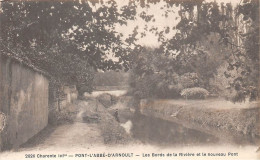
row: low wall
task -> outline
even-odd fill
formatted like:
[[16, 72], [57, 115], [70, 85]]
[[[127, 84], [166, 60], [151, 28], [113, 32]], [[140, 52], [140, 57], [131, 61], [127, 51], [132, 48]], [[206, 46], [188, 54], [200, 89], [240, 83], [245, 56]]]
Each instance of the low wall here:
[[76, 89], [76, 86], [64, 86], [63, 88], [62, 86], [62, 91], [64, 95], [63, 96], [60, 101], [60, 105], [61, 109], [65, 108], [68, 104], [72, 103], [73, 101], [77, 99], [78, 95], [78, 93]]
[[76, 86], [57, 86], [57, 87], [50, 83], [49, 88], [49, 111], [59, 111], [65, 108], [66, 108], [67, 105], [72, 103], [72, 102], [78, 98], [78, 93], [76, 89]]
[[12, 58], [6, 56], [0, 55], [0, 112], [5, 118], [5, 125], [0, 133], [0, 150], [5, 150], [15, 148], [17, 148], [40, 131], [47, 125], [48, 121], [48, 87], [49, 81], [44, 75], [39, 72], [37, 72], [30, 67]]

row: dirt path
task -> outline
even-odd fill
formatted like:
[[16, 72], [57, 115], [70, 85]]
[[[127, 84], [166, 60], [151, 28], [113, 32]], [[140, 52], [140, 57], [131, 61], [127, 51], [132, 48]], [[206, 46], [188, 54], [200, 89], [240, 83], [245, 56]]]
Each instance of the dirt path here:
[[86, 108], [88, 107], [88, 103], [86, 102], [81, 102], [83, 103], [79, 103], [78, 108], [77, 106], [78, 112], [76, 118], [72, 124], [67, 124], [58, 126], [43, 143], [33, 148], [42, 149], [46, 149], [50, 148], [59, 149], [63, 148], [68, 149], [88, 149], [91, 147], [104, 144], [103, 143], [103, 141], [100, 129], [98, 128], [98, 124], [94, 123], [92, 124], [88, 123], [84, 123], [82, 115], [86, 112]]
[[45, 151], [64, 150], [68, 151], [75, 150], [80, 150], [78, 149], [84, 150], [92, 148], [95, 146], [104, 146], [104, 141], [97, 123], [85, 123], [82, 117], [86, 111], [88, 106], [88, 102], [80, 102], [75, 109], [78, 112], [75, 119], [73, 123], [66, 124], [60, 125], [54, 127], [50, 126], [45, 129], [35, 137], [19, 149], [17, 151], [21, 152], [24, 151], [32, 151], [30, 150]]
[[[11, 151], [16, 153], [47, 152], [63, 152], [82, 151], [102, 149], [111, 148], [111, 138], [113, 140], [118, 138], [118, 126], [120, 126], [114, 119], [111, 115], [107, 116], [110, 114], [103, 109], [106, 109], [100, 105], [102, 104], [97, 104], [96, 100], [88, 100], [90, 101], [79, 100], [74, 103], [73, 106], [68, 109], [69, 111], [77, 113], [73, 123], [69, 123], [56, 126], [48, 126], [25, 144], [18, 149]], [[84, 118], [88, 117], [92, 117], [97, 114], [99, 114], [100, 121], [96, 122], [86, 122]], [[0, 155], [0, 158], [6, 155], [8, 156], [11, 155], [10, 152], [5, 152]], [[105, 139], [107, 135], [109, 139], [106, 143]], [[117, 127], [112, 125], [116, 123]], [[122, 127], [121, 131], [124, 129]]]
[[37, 149], [46, 149], [46, 150], [50, 148], [53, 149], [59, 149], [63, 148], [70, 149], [76, 149], [81, 148], [88, 149], [93, 146], [94, 146], [93, 143], [95, 143], [95, 145], [99, 144], [99, 145], [103, 144], [103, 140], [102, 139], [101, 134], [96, 124], [88, 124], [80, 122], [76, 122], [73, 124], [68, 124], [60, 126], [58, 126], [54, 132], [41, 144], [35, 147]]

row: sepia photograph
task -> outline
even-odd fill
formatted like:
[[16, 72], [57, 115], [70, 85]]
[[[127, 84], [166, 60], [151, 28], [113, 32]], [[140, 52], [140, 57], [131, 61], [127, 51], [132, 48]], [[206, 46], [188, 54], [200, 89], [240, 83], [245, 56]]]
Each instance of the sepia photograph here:
[[259, 53], [259, 0], [0, 0], [0, 160], [148, 160], [260, 160], [260, 152]]

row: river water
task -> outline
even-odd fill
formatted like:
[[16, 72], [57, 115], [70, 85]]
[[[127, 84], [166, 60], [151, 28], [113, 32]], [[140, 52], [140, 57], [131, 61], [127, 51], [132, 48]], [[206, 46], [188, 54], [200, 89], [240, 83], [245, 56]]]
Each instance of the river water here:
[[89, 93], [85, 93], [84, 96], [89, 97], [96, 97], [102, 94], [106, 93], [116, 96], [121, 96], [125, 94], [126, 94], [127, 91], [125, 90], [113, 90], [109, 91], [93, 91], [90, 95]]
[[149, 117], [138, 113], [136, 113], [132, 119], [133, 125], [132, 131], [133, 137], [139, 140], [143, 143], [147, 144], [151, 144], [164, 146], [177, 145], [183, 145], [187, 146], [191, 145], [208, 144], [212, 144], [216, 143], [220, 140], [219, 139], [211, 135], [202, 132], [197, 130], [187, 128], [182, 126], [182, 125], [172, 122], [153, 117]]
[[[186, 145], [184, 146], [195, 145], [208, 144], [210, 145], [220, 143], [224, 140], [214, 135], [209, 134], [200, 130], [192, 129], [182, 126], [181, 124], [153, 117], [144, 115], [137, 112], [133, 113], [133, 111], [131, 116], [127, 115], [121, 115], [125, 119], [131, 121], [131, 127], [130, 131], [132, 136], [136, 139], [140, 141], [145, 144], [151, 144], [163, 146], [176, 145]], [[104, 93], [108, 93], [112, 95], [119, 96], [126, 94], [126, 90], [117, 90], [113, 91], [96, 91], [91, 94], [92, 97], [95, 97], [99, 95]], [[246, 138], [239, 137], [240, 140], [234, 144], [239, 144], [243, 141], [243, 144], [252, 144], [250, 138], [244, 137]], [[124, 129], [128, 132], [130, 130], [127, 128]], [[122, 126], [126, 125], [122, 123]]]

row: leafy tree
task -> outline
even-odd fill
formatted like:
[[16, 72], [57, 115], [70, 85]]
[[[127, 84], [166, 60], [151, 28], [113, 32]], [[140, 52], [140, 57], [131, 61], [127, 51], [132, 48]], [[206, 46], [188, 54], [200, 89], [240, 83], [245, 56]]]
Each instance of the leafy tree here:
[[[115, 1], [111, 0], [105, 3], [102, 1], [84, 1], [80, 2], [76, 1], [60, 2], [51, 1], [19, 2], [2, 2], [1, 6], [2, 10], [0, 17], [1, 23], [0, 37], [1, 39], [1, 48], [5, 48], [19, 56], [24, 60], [29, 62], [48, 72], [57, 82], [69, 84], [75, 84], [79, 87], [83, 85], [90, 86], [93, 79], [92, 70], [112, 70], [125, 68], [129, 69], [129, 57], [127, 56], [131, 50], [126, 47], [122, 47], [123, 41], [120, 34], [115, 31], [115, 24], [126, 24], [128, 19], [134, 19], [135, 11], [135, 7], [134, 3], [129, 2], [129, 4], [119, 9]], [[110, 53], [119, 60], [116, 61], [107, 58]], [[88, 88], [90, 92], [92, 88]]]
[[247, 96], [252, 100], [256, 100], [258, 96], [259, 80], [259, 22], [259, 1], [253, 0], [243, 0], [241, 4], [238, 7], [237, 15], [243, 17], [243, 22], [246, 26], [245, 31], [240, 34], [242, 39], [242, 44], [237, 46], [233, 44], [234, 50], [234, 54], [235, 60], [231, 63], [229, 65], [231, 69], [236, 68], [236, 70], [240, 70], [240, 74], [235, 79], [232, 85], [235, 89], [237, 93], [235, 100], [239, 101], [243, 101]]
[[[119, 7], [116, 1], [110, 0], [105, 2], [93, 0], [79, 2], [75, 1], [63, 2], [2, 2], [0, 43], [2, 47], [7, 48], [17, 53], [25, 60], [30, 61], [50, 73], [61, 82], [68, 82], [79, 85], [84, 84], [92, 84], [86, 82], [85, 77], [91, 83], [91, 74], [83, 75], [92, 70], [107, 70], [128, 69], [132, 67], [140, 67], [136, 71], [147, 74], [155, 72], [163, 73], [163, 79], [167, 82], [171, 82], [173, 74], [182, 75], [186, 73], [196, 73], [199, 78], [199, 84], [210, 91], [212, 85], [208, 80], [213, 77], [223, 62], [229, 63], [228, 70], [223, 74], [227, 77], [231, 77], [229, 72], [237, 72], [235, 77], [229, 87], [238, 92], [234, 100], [241, 101], [248, 97], [254, 101], [257, 97], [259, 54], [259, 2], [255, 0], [242, 0], [236, 8], [229, 3], [208, 2], [204, 0], [143, 0], [129, 1], [129, 5]], [[155, 54], [158, 58], [152, 58], [148, 57], [142, 60], [138, 55], [143, 48], [136, 43], [138, 36], [138, 26], [134, 29], [133, 33], [126, 38], [115, 30], [115, 25], [126, 25], [129, 20], [134, 20], [138, 14], [136, 9], [144, 8], [149, 10], [150, 5], [165, 1], [164, 9], [164, 16], [168, 17], [174, 9], [179, 8], [178, 14], [180, 19], [175, 27], [164, 27], [163, 31], [153, 27], [149, 29], [146, 27], [140, 37], [145, 37], [148, 32], [153, 32], [158, 38], [161, 45]], [[144, 9], [138, 16], [147, 22], [156, 21], [154, 16], [147, 13]], [[239, 33], [241, 18], [246, 26], [244, 32]], [[167, 34], [174, 32], [173, 38], [168, 39]], [[142, 67], [131, 62], [143, 63]], [[171, 21], [176, 22], [176, 18], [167, 18]], [[114, 58], [108, 58], [112, 54]], [[216, 45], [218, 49], [213, 50]]]
[[[258, 96], [257, 89], [258, 85], [259, 71], [259, 2], [252, 0], [242, 0], [235, 9], [230, 3], [222, 4], [215, 2], [209, 2], [202, 0], [193, 1], [189, 0], [166, 0], [166, 7], [170, 9], [174, 6], [179, 8], [179, 13], [180, 20], [175, 27], [168, 27], [164, 30], [160, 31], [152, 29], [162, 44], [160, 47], [161, 55], [165, 55], [169, 57], [174, 57], [167, 63], [165, 63], [165, 68], [161, 70], [174, 72], [181, 74], [189, 72], [193, 72], [197, 73], [200, 79], [200, 86], [201, 86], [209, 90], [212, 88], [208, 80], [213, 77], [223, 62], [227, 62], [229, 64], [228, 71], [223, 74], [228, 78], [232, 75], [228, 72], [237, 73], [229, 88], [234, 89], [237, 93], [233, 101], [242, 101], [248, 98], [255, 101]], [[140, 2], [141, 6], [146, 7], [150, 4], [157, 4], [161, 0], [141, 1]], [[172, 38], [167, 39], [166, 34], [173, 30], [175, 34]], [[239, 29], [244, 26], [241, 24], [246, 24], [245, 31], [239, 34]], [[166, 10], [165, 15], [167, 17], [171, 10]], [[219, 39], [216, 41], [212, 40], [212, 34], [214, 39]], [[218, 49], [212, 50], [216, 45]], [[176, 21], [173, 19], [169, 18], [169, 20]]]
[[128, 84], [128, 77], [129, 73], [128, 72], [118, 71], [109, 71], [105, 72], [99, 72], [95, 73], [94, 84], [94, 86], [117, 86], [119, 88], [123, 86], [127, 86]]

